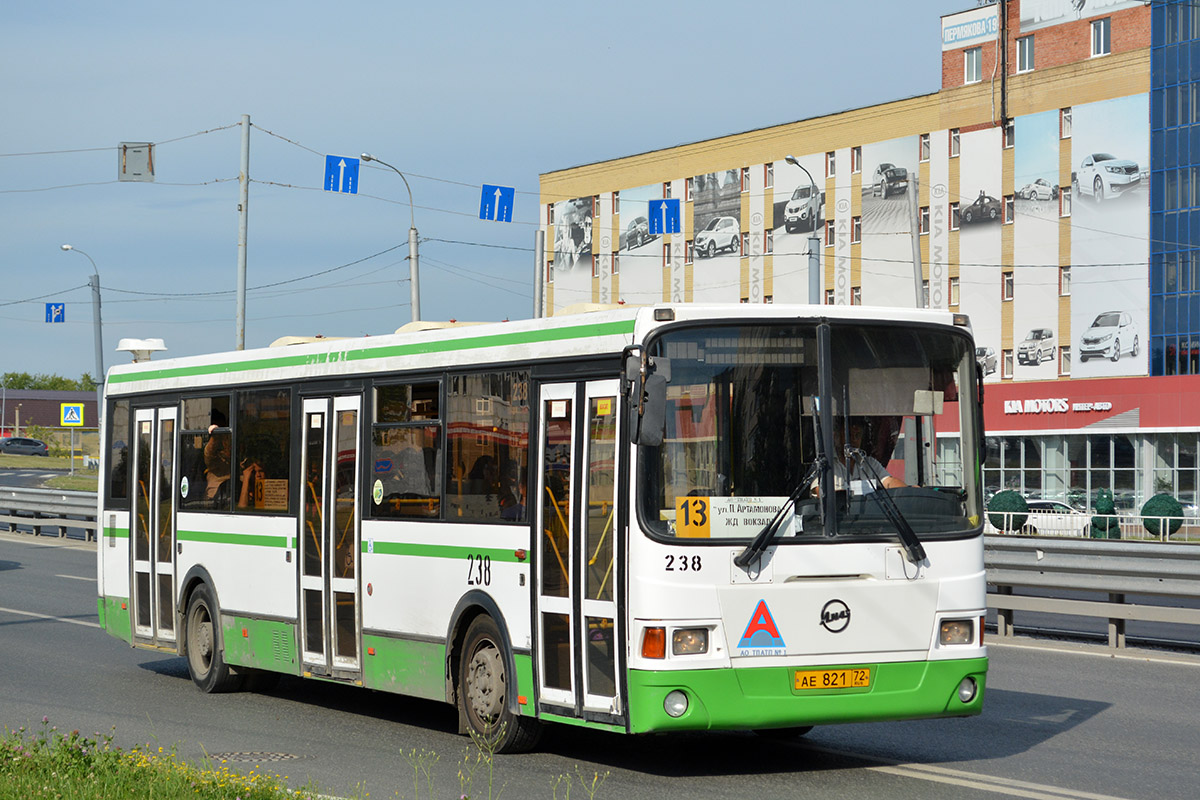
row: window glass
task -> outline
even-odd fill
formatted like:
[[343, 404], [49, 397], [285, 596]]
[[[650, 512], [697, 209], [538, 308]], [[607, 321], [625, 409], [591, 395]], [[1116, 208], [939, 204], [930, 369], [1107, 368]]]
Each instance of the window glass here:
[[128, 400], [116, 401], [110, 414], [109, 425], [110, 432], [108, 465], [109, 472], [108, 495], [111, 501], [128, 501], [129, 497], [128, 487], [129, 475], [130, 425], [130, 408]]
[[370, 459], [368, 465], [373, 517], [381, 518], [437, 518], [441, 515], [443, 463], [442, 454], [442, 426], [440, 420], [440, 383], [435, 380], [421, 383], [378, 386], [375, 390], [374, 423], [372, 427]]
[[529, 435], [529, 373], [523, 370], [450, 376], [447, 391], [447, 444], [449, 455], [447, 496], [448, 518], [454, 520], [488, 520], [522, 522], [527, 519], [526, 505]]
[[239, 393], [236, 420], [236, 446], [237, 456], [235, 508], [246, 511], [287, 513], [289, 506], [290, 490], [291, 392], [288, 388]]
[[190, 511], [216, 510], [228, 511], [232, 504], [232, 489], [230, 483], [232, 460], [232, 433], [229, 419], [230, 399], [227, 395], [184, 399], [180, 443], [179, 506], [181, 510]]

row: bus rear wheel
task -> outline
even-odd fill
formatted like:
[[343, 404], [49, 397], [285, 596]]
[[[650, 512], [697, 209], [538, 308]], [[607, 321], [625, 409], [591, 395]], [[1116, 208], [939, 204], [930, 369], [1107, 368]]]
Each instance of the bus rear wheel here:
[[185, 632], [187, 647], [187, 660], [189, 673], [196, 686], [206, 693], [228, 692], [239, 688], [241, 678], [232, 672], [223, 659], [219, 638], [219, 612], [208, 585], [200, 584], [191, 594], [187, 607]]
[[533, 719], [516, 715], [508, 708], [507, 697], [508, 682], [516, 677], [508, 675], [503, 639], [495, 622], [489, 616], [481, 615], [470, 624], [464, 642], [459, 672], [459, 703], [468, 731], [483, 749], [497, 753], [514, 753], [528, 751], [536, 745], [541, 736], [541, 723]]

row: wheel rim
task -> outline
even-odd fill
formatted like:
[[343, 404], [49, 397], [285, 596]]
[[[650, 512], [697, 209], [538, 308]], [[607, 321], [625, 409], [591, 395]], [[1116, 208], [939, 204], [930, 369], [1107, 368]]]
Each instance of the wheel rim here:
[[1094, 193], [1097, 200], [1103, 199], [1103, 184], [1101, 179], [1097, 177], [1094, 183]]
[[1115, 362], [1119, 359], [1121, 350], [1120, 347], [1120, 343], [1119, 339], [1114, 342], [1113, 353], [1111, 360]]
[[193, 610], [188, 626], [188, 655], [196, 674], [200, 676], [206, 675], [211, 667], [214, 649], [213, 623], [206, 607], [202, 603]]
[[716, 249], [715, 243], [710, 241], [710, 242], [707, 248], [707, 255], [712, 258], [715, 255]]
[[480, 723], [480, 727], [488, 728], [494, 726], [502, 713], [505, 691], [504, 666], [498, 649], [489, 641], [481, 644], [472, 656], [468, 664], [465, 681], [466, 697], [466, 706], [471, 716]]

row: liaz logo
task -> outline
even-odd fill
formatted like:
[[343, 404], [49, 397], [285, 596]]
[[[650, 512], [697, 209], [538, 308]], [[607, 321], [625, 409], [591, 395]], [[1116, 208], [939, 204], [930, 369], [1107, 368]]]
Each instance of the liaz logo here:
[[760, 600], [755, 608], [738, 644], [738, 656], [778, 655], [784, 653], [786, 646], [765, 600]]
[[850, 610], [844, 602], [836, 598], [827, 602], [820, 613], [820, 625], [832, 633], [840, 633], [848, 627], [850, 620]]

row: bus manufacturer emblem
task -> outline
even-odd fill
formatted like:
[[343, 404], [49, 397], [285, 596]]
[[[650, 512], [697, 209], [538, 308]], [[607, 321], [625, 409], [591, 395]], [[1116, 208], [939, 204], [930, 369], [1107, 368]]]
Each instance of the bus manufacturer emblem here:
[[823, 608], [820, 617], [820, 625], [832, 633], [840, 633], [848, 627], [851, 615], [849, 607], [842, 600], [834, 599], [827, 602]]
[[760, 599], [737, 645], [739, 656], [777, 655], [784, 652], [786, 646], [765, 600]]

